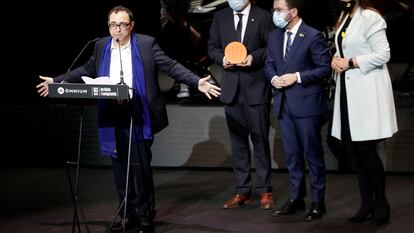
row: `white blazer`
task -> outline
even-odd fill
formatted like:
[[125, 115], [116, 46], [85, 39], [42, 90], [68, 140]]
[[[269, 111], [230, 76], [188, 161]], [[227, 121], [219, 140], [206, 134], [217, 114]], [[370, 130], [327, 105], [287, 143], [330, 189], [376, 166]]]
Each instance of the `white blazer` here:
[[[386, 23], [379, 13], [372, 10], [358, 8], [346, 31], [342, 46], [344, 57], [349, 58], [355, 57], [358, 64], [359, 68], [350, 69], [345, 72], [345, 78], [347, 97], [349, 122], [350, 132], [352, 141], [361, 141], [388, 138], [398, 131], [394, 101], [390, 76], [386, 64], [390, 58], [390, 50], [388, 41], [386, 35]], [[337, 75], [332, 131], [332, 136], [341, 139], [340, 93], [340, 86], [339, 75]], [[337, 37], [340, 31], [337, 31], [335, 40], [337, 52], [334, 56], [339, 56]], [[338, 29], [341, 29], [346, 20], [346, 18], [342, 24]]]

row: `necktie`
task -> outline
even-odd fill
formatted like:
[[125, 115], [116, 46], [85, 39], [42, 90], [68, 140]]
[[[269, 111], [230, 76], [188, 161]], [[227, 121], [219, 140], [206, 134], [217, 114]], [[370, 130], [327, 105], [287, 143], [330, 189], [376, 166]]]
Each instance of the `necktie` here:
[[239, 17], [239, 20], [236, 28], [237, 40], [241, 42], [242, 40], [242, 18], [243, 14], [239, 13], [235, 14]]
[[288, 57], [290, 49], [291, 49], [292, 44], [291, 35], [294, 34], [290, 31], [288, 31], [286, 32], [287, 36], [286, 44], [285, 53], [284, 60], [286, 61]]

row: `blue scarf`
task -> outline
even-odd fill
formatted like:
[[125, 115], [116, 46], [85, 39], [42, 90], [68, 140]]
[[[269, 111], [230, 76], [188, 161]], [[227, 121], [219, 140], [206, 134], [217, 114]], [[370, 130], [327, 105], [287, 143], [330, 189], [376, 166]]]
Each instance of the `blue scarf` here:
[[[146, 88], [144, 76], [144, 69], [142, 60], [140, 54], [139, 45], [135, 36], [132, 35], [130, 40], [131, 42], [133, 84], [133, 123], [132, 142], [148, 140], [152, 140], [153, 138], [151, 126], [150, 114], [147, 99]], [[117, 158], [116, 146], [115, 125], [116, 118], [115, 115], [115, 101], [99, 99], [98, 102], [98, 119], [100, 151], [102, 155], [108, 155]], [[109, 76], [111, 55], [111, 50], [112, 39], [110, 39], [106, 45], [105, 45], [101, 60], [98, 76]]]

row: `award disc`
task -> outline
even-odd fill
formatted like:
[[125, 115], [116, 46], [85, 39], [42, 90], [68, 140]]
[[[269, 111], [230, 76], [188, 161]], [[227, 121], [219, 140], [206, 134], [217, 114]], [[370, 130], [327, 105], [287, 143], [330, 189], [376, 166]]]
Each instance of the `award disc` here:
[[247, 55], [247, 50], [245, 46], [242, 43], [236, 41], [229, 43], [225, 48], [224, 53], [226, 58], [230, 63], [237, 64], [242, 63], [245, 59]]

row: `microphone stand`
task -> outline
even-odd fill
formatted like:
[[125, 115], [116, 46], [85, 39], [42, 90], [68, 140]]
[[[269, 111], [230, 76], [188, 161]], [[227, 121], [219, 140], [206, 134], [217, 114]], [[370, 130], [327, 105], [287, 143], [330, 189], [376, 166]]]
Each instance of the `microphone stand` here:
[[96, 41], [100, 39], [99, 37], [97, 38], [96, 38], [87, 42], [86, 44], [77, 56], [73, 61], [72, 63], [69, 67], [62, 81], [60, 82], [64, 83], [71, 69], [75, 63], [79, 58], [84, 51], [88, 46], [91, 43]]
[[[130, 124], [129, 133], [128, 149], [127, 162], [126, 180], [125, 191], [125, 195], [117, 210], [116, 214], [110, 226], [109, 227], [109, 232], [112, 232], [112, 227], [115, 223], [115, 222], [120, 216], [122, 208], [123, 208], [123, 215], [121, 219], [122, 223], [122, 233], [125, 233], [126, 229], [127, 211], [129, 185], [130, 173], [130, 169], [131, 165], [140, 166], [141, 166], [142, 163], [138, 157], [138, 163], [131, 163], [131, 150], [132, 142], [133, 120], [133, 112], [131, 112]], [[116, 38], [116, 42], [117, 42], [119, 47], [120, 65], [120, 82], [117, 84], [126, 85], [124, 81], [122, 64], [121, 47], [120, 40]]]
[[[74, 210], [72, 222], [72, 233], [76, 232], [75, 231], [75, 225], [77, 225], [78, 232], [80, 233], [81, 231], [78, 211], [80, 212], [81, 216], [82, 217], [85, 224], [86, 231], [89, 233], [90, 232], [86, 218], [82, 210], [78, 196], [79, 176], [80, 162], [81, 140], [82, 142], [83, 120], [83, 105], [81, 105], [80, 122], [79, 128], [78, 145], [78, 149], [77, 160], [78, 161], [74, 162], [67, 161], [67, 175], [69, 183], [72, 200], [74, 208]], [[76, 165], [75, 182], [75, 188], [73, 188], [72, 180], [70, 172], [69, 165]]]
[[122, 59], [121, 48], [120, 40], [118, 39], [116, 39], [116, 41], [118, 44], [119, 51], [120, 63], [120, 82], [117, 84], [125, 85], [123, 73]]
[[[81, 208], [80, 203], [78, 196], [79, 177], [80, 163], [80, 158], [81, 146], [83, 126], [83, 104], [81, 105], [80, 122], [79, 129], [77, 158], [76, 162], [67, 161], [67, 174], [68, 180], [70, 187], [70, 191], [74, 208], [72, 223], [72, 233], [76, 231], [75, 224], [79, 233], [81, 232], [79, 217], [79, 212], [83, 219], [87, 233], [91, 232], [90, 231], [85, 216]], [[88, 41], [74, 60], [68, 69], [62, 81], [60, 82], [64, 83], [69, 74], [70, 70], [78, 59], [88, 46], [90, 44], [100, 39], [101, 38], [95, 38], [95, 39]], [[70, 172], [69, 165], [76, 165], [75, 184], [73, 184]]]

